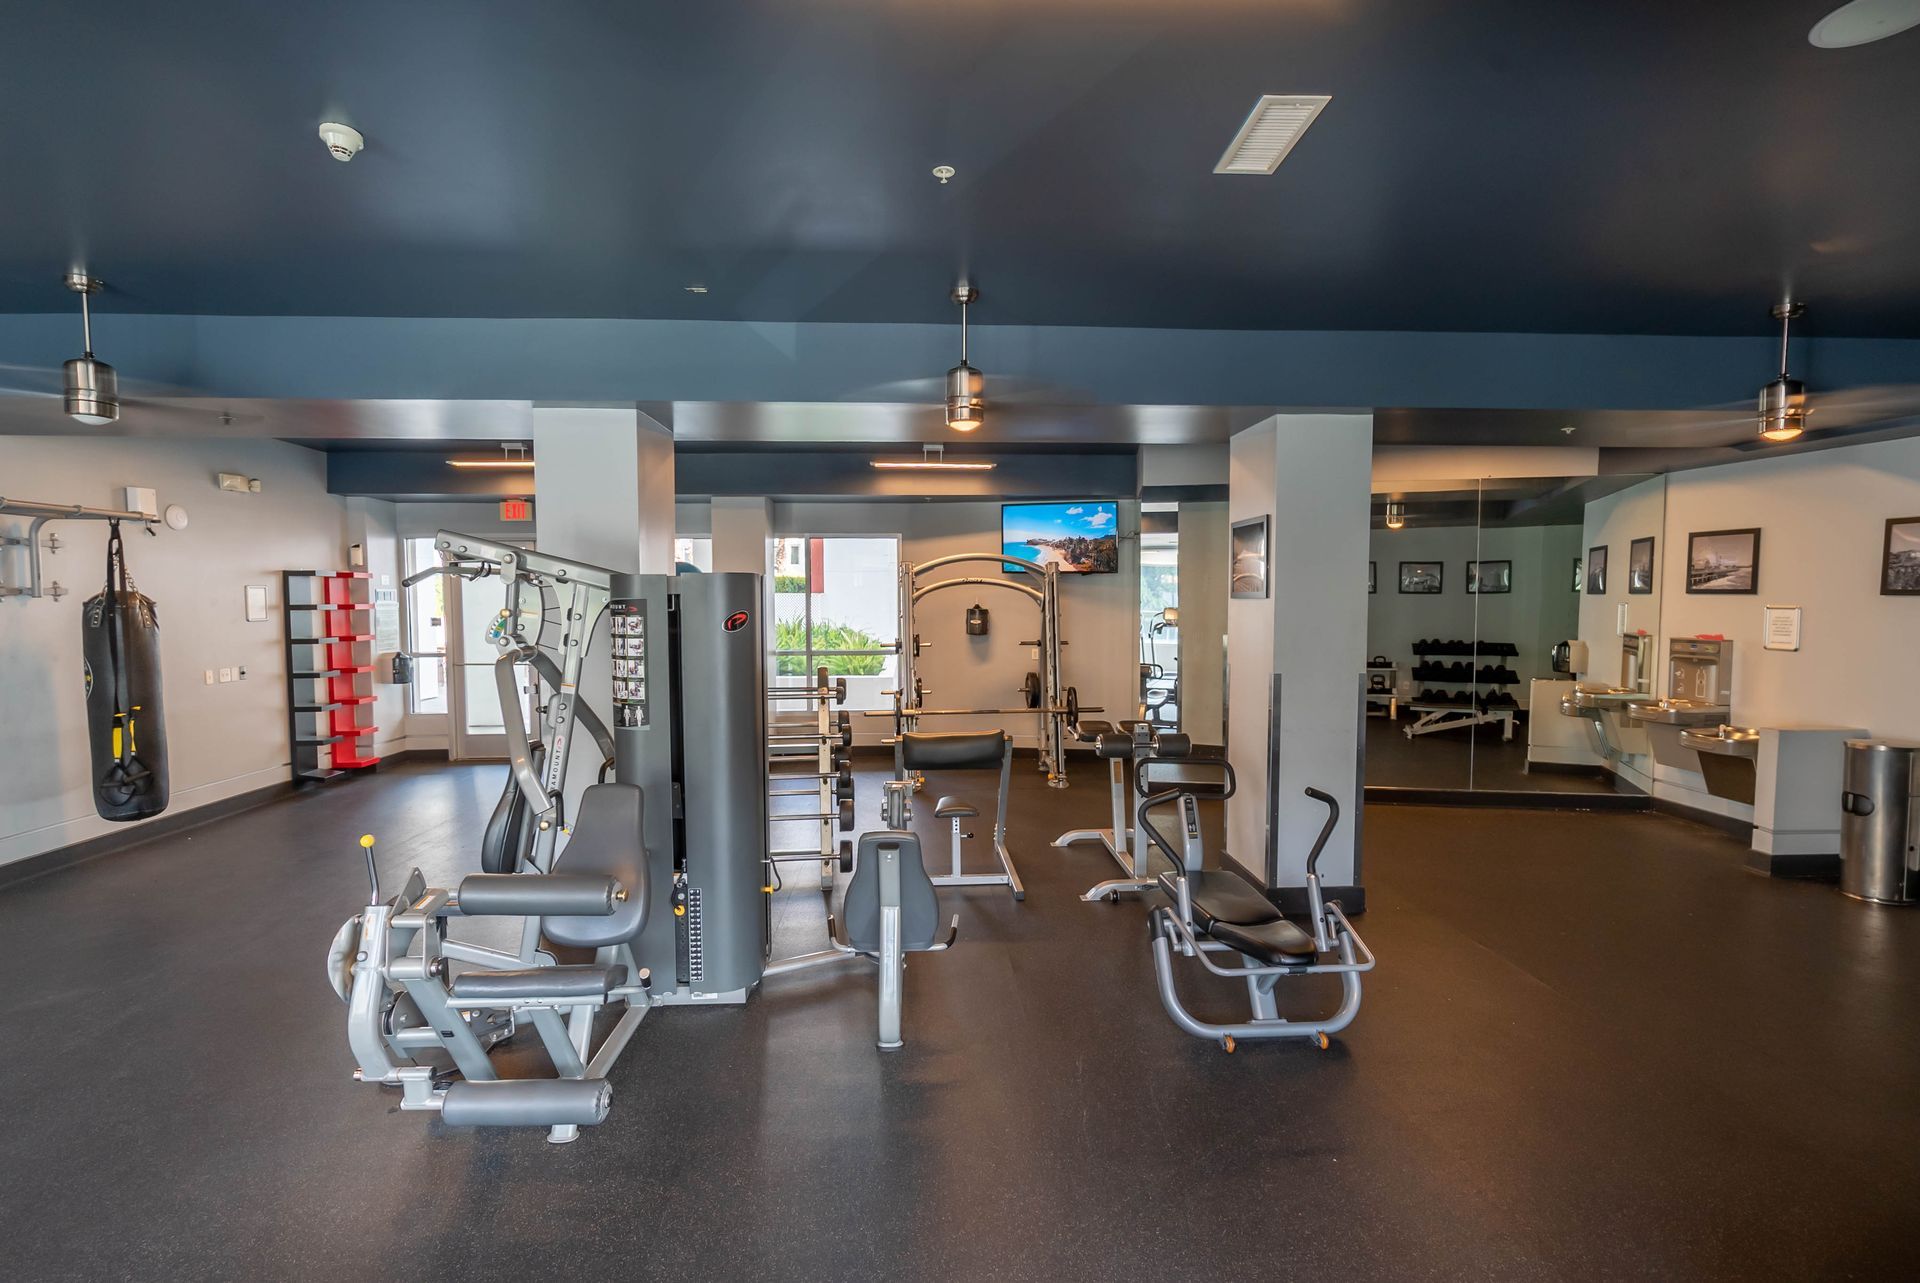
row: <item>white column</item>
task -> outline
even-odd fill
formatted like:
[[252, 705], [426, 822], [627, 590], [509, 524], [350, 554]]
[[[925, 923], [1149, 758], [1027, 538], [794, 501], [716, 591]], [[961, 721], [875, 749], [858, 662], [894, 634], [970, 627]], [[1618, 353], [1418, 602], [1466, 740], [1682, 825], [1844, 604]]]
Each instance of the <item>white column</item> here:
[[[674, 458], [671, 431], [633, 407], [536, 406], [533, 411], [537, 545], [540, 551], [626, 573], [671, 574], [674, 568]], [[611, 726], [611, 666], [607, 619], [603, 616], [590, 640], [582, 670], [580, 696]], [[598, 750], [583, 736], [569, 755], [565, 811], [569, 818], [577, 814], [580, 794], [592, 783], [601, 766]]]
[[1236, 435], [1231, 443], [1229, 517], [1235, 523], [1264, 516], [1268, 519], [1268, 597], [1228, 601], [1228, 752], [1239, 774], [1239, 793], [1228, 805], [1228, 851], [1256, 877], [1265, 877], [1269, 842], [1278, 852], [1278, 887], [1304, 886], [1304, 863], [1326, 811], [1302, 792], [1310, 785], [1337, 798], [1343, 818], [1318, 867], [1327, 888], [1358, 885], [1360, 682], [1365, 659], [1372, 422], [1367, 414], [1292, 414], [1276, 416]]
[[538, 542], [543, 551], [624, 572], [671, 574], [674, 528], [674, 465], [672, 432], [634, 407], [535, 406], [533, 413]]
[[711, 502], [712, 569], [716, 572], [750, 572], [768, 576], [771, 572], [771, 555], [772, 521], [770, 500], [759, 496], [714, 496]]

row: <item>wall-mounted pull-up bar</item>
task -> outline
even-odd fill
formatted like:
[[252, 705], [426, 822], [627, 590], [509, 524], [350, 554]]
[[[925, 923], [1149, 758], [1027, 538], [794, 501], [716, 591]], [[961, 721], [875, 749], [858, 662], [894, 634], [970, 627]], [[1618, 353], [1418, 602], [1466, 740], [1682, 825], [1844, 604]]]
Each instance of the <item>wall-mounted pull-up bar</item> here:
[[[0, 516], [11, 515], [32, 518], [26, 534], [17, 536], [0, 535], [0, 546], [23, 546], [27, 547], [30, 571], [29, 586], [22, 588], [0, 584], [0, 599], [13, 596], [61, 598], [68, 591], [56, 581], [43, 586], [40, 532], [48, 522], [63, 520], [127, 521], [146, 527], [150, 536], [161, 518], [152, 514], [12, 499], [0, 495]], [[51, 550], [58, 551], [58, 537], [49, 536]]]

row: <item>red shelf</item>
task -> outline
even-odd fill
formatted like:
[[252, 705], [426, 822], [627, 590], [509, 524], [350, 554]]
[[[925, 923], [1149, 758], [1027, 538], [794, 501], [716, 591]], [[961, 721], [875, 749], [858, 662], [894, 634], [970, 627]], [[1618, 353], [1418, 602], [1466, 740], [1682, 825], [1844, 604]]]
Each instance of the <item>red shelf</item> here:
[[336, 675], [348, 675], [373, 672], [374, 668], [370, 666], [343, 666], [334, 670]]
[[352, 635], [330, 635], [323, 639], [330, 642], [351, 643], [369, 642], [373, 640], [373, 636], [369, 634], [354, 634]]
[[320, 577], [335, 579], [369, 579], [369, 571], [343, 571], [329, 572]]
[[335, 705], [356, 705], [369, 704], [375, 702], [376, 697], [372, 695], [356, 695], [345, 697], [332, 701]]

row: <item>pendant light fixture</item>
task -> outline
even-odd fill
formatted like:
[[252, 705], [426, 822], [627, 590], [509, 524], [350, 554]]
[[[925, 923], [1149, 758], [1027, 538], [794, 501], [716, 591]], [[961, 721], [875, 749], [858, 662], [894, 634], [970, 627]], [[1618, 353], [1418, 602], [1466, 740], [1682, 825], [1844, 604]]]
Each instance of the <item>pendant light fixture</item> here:
[[1405, 504], [1401, 501], [1389, 501], [1386, 506], [1385, 515], [1385, 526], [1391, 530], [1401, 530], [1405, 524]]
[[1788, 349], [1791, 320], [1804, 314], [1804, 304], [1787, 301], [1774, 305], [1772, 315], [1782, 323], [1779, 376], [1760, 390], [1758, 401], [1758, 430], [1761, 437], [1772, 442], [1787, 442], [1802, 436], [1808, 411], [1805, 384], [1788, 376]]
[[120, 413], [116, 372], [110, 365], [95, 358], [91, 338], [89, 296], [99, 291], [104, 283], [80, 270], [71, 270], [64, 277], [66, 287], [80, 296], [83, 327], [83, 356], [64, 362], [64, 408], [66, 413], [78, 422], [92, 426], [100, 426], [116, 422]]
[[963, 279], [954, 288], [950, 296], [961, 308], [961, 359], [959, 364], [948, 371], [946, 378], [946, 421], [949, 428], [961, 432], [971, 432], [979, 428], [983, 420], [984, 401], [983, 396], [984, 380], [980, 372], [968, 363], [968, 306], [979, 297], [979, 291]]

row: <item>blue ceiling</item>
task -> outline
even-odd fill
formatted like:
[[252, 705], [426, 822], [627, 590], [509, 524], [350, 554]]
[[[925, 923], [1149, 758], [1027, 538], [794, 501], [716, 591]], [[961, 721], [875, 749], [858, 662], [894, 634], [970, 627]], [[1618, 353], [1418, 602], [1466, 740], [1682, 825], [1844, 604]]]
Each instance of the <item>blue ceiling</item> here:
[[[951, 319], [944, 290], [961, 269], [980, 280], [982, 323], [1177, 328], [1697, 334], [1758, 334], [1783, 288], [1812, 300], [1812, 334], [1919, 338], [1920, 30], [1853, 51], [1814, 50], [1805, 33], [1834, 0], [1736, 3], [1359, 0], [773, 0], [635, 3], [336, 0], [322, 7], [241, 0], [93, 0], [83, 5], [10, 5], [0, 50], [0, 310], [43, 313], [71, 306], [57, 279], [70, 260], [83, 262], [116, 287], [102, 310], [158, 313], [919, 322]], [[1210, 170], [1260, 92], [1332, 93], [1332, 104], [1273, 178], [1216, 177]], [[360, 126], [370, 147], [348, 166], [327, 159], [313, 131], [328, 116]], [[945, 188], [928, 175], [941, 162], [960, 172]]]

